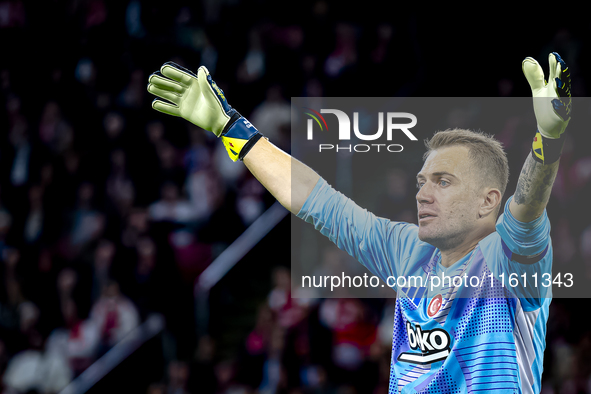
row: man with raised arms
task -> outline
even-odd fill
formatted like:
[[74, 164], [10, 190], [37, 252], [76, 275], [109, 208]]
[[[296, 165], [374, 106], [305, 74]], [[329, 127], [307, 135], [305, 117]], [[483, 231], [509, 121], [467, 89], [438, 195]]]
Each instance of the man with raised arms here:
[[[522, 69], [531, 87], [538, 129], [533, 137], [532, 148], [520, 173], [516, 192], [508, 199], [502, 214], [498, 217], [509, 174], [507, 159], [500, 143], [488, 135], [461, 129], [438, 131], [427, 143], [424, 164], [417, 176], [417, 195], [418, 225], [378, 218], [332, 188], [312, 169], [277, 148], [231, 106], [204, 66], [196, 74], [173, 63], [167, 63], [149, 78], [148, 91], [160, 98], [153, 101], [153, 109], [183, 118], [221, 138], [232, 160], [241, 160], [260, 182], [290, 211], [313, 225], [339, 247], [355, 257], [379, 278], [420, 275], [427, 280], [434, 277], [477, 277], [485, 284], [477, 287], [399, 288], [394, 321], [390, 381], [390, 393], [455, 393], [493, 391], [500, 393], [536, 393], [540, 392], [548, 308], [551, 300], [551, 288], [541, 288], [538, 275], [551, 272], [552, 250], [549, 221], [545, 210], [557, 171], [570, 113], [570, 71], [558, 54], [549, 54], [550, 75], [547, 83], [540, 65], [531, 57], [523, 60]], [[515, 273], [528, 282], [518, 288], [508, 287], [503, 276]]]

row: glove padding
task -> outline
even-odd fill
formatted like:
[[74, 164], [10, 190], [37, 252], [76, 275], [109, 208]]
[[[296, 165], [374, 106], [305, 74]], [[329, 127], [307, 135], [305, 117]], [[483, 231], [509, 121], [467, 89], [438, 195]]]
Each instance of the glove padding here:
[[171, 115], [181, 117], [200, 127], [213, 133], [218, 137], [221, 137], [230, 157], [234, 161], [241, 159], [261, 136], [258, 130], [229, 105], [223, 92], [212, 79], [206, 67], [202, 65], [198, 70], [197, 75], [189, 70], [172, 62], [167, 62], [161, 67], [160, 71], [152, 74], [149, 78], [148, 91], [164, 100], [156, 99], [152, 102], [152, 107], [156, 110]]
[[534, 101], [534, 110], [539, 131], [543, 137], [554, 139], [558, 139], [567, 127], [571, 117], [571, 87], [570, 70], [558, 53], [554, 52], [549, 55], [549, 62], [550, 70], [548, 83], [544, 78], [544, 72], [539, 64], [535, 59], [528, 57], [522, 62], [522, 70], [530, 85]]

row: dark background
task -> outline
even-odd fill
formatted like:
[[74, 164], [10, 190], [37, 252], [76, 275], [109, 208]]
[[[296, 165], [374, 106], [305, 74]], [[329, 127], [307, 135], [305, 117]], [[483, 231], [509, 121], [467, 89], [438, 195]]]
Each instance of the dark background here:
[[[279, 392], [284, 393], [381, 393], [387, 391], [391, 336], [391, 304], [383, 300], [320, 300], [307, 304], [289, 299], [289, 218], [285, 219], [211, 291], [208, 335], [198, 336], [192, 285], [201, 271], [274, 201], [239, 163], [231, 163], [218, 140], [186, 122], [156, 113], [149, 105], [153, 98], [146, 92], [147, 78], [165, 62], [171, 60], [193, 70], [204, 63], [229, 98], [229, 102], [282, 148], [289, 149], [289, 98], [304, 96], [493, 96], [530, 96], [530, 90], [519, 68], [523, 57], [534, 56], [547, 71], [547, 53], [557, 50], [571, 67], [574, 97], [589, 95], [590, 27], [585, 12], [563, 4], [555, 10], [538, 9], [519, 14], [512, 9], [438, 9], [427, 5], [374, 2], [350, 3], [322, 0], [294, 2], [250, 1], [123, 1], [93, 0], [32, 2], [0, 0], [0, 129], [0, 372], [14, 377], [17, 361], [31, 369], [18, 355], [43, 360], [55, 368], [51, 376], [74, 377], [152, 312], [164, 314], [167, 329], [102, 381], [100, 391], [151, 393]], [[544, 393], [591, 393], [591, 334], [586, 326], [587, 300], [554, 299], [551, 307], [545, 356]], [[572, 217], [552, 219], [556, 264], [591, 265], [591, 230], [586, 197], [591, 189], [591, 159], [586, 148], [590, 137], [579, 132], [566, 147], [550, 206], [577, 207]], [[394, 215], [413, 208], [414, 182], [401, 176], [406, 192], [395, 196]], [[531, 139], [532, 130], [510, 139], [508, 149], [518, 150]]]

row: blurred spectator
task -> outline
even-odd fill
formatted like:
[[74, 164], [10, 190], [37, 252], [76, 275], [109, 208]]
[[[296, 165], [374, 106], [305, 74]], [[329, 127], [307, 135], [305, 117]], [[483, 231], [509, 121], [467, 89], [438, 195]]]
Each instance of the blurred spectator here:
[[138, 39], [142, 38], [147, 34], [141, 20], [142, 9], [140, 0], [131, 0], [128, 4], [126, 9], [125, 22], [127, 33], [130, 37], [136, 38]]
[[271, 340], [272, 334], [276, 325], [273, 314], [268, 305], [262, 304], [258, 309], [254, 328], [250, 332], [244, 340], [240, 363], [239, 377], [240, 381], [252, 387], [257, 387], [261, 384], [265, 362], [269, 348], [269, 341]]
[[361, 367], [369, 353], [370, 347], [376, 339], [377, 333], [375, 323], [368, 318], [368, 311], [360, 301], [355, 299], [327, 299], [321, 304], [319, 312], [321, 321], [333, 331], [333, 356], [332, 360], [335, 366], [344, 371], [358, 371]]
[[110, 241], [102, 238], [94, 250], [92, 263], [93, 271], [92, 277], [93, 281], [92, 286], [92, 300], [95, 301], [99, 299], [103, 293], [104, 288], [110, 281], [112, 273], [113, 263], [116, 251], [115, 245]]
[[164, 384], [158, 383], [153, 383], [148, 387], [147, 394], [167, 394], [166, 386]]
[[214, 370], [216, 349], [214, 340], [209, 336], [203, 336], [199, 339], [194, 359], [190, 366], [190, 379], [188, 385], [192, 393], [197, 393], [212, 394], [215, 392], [217, 383]]
[[121, 149], [116, 149], [111, 152], [111, 169], [106, 184], [106, 193], [111, 202], [118, 212], [119, 216], [126, 217], [133, 205], [135, 195], [135, 191], [133, 183], [129, 175], [126, 164], [126, 157], [125, 152]]
[[304, 306], [299, 303], [300, 299], [292, 298], [291, 293], [291, 277], [289, 269], [282, 267], [277, 267], [273, 272], [273, 288], [268, 296], [268, 303], [270, 308], [276, 315], [277, 322], [280, 327], [287, 328], [293, 327], [304, 318], [306, 310]]
[[248, 178], [241, 186], [238, 193], [236, 205], [236, 210], [242, 221], [245, 226], [249, 226], [264, 212], [265, 206], [263, 199], [265, 191], [261, 184], [254, 178]]
[[229, 394], [239, 387], [236, 381], [236, 366], [235, 361], [230, 359], [226, 359], [216, 364], [214, 370], [215, 376], [217, 380], [217, 387], [216, 394]]
[[143, 208], [136, 207], [131, 209], [127, 217], [126, 223], [125, 223], [121, 233], [121, 239], [120, 241], [123, 246], [127, 248], [135, 248], [141, 237], [147, 235], [149, 230], [149, 220], [148, 211]]
[[206, 34], [203, 41], [205, 41], [201, 52], [201, 64], [205, 66], [211, 74], [214, 74], [216, 70], [219, 54], [216, 48], [212, 43], [208, 36]]
[[104, 229], [105, 223], [104, 215], [94, 208], [95, 186], [89, 182], [82, 182], [78, 189], [76, 206], [69, 214], [69, 225], [64, 238], [62, 238], [62, 246], [61, 251], [64, 257], [71, 259], [76, 258], [84, 248], [91, 242], [99, 238]]
[[12, 223], [12, 217], [8, 211], [4, 207], [0, 205], [0, 255], [3, 255], [6, 248], [7, 247], [6, 238], [10, 230]]
[[25, 9], [23, 1], [19, 0], [5, 0], [0, 2], [0, 28], [8, 28], [23, 27], [26, 22], [26, 18]]
[[189, 394], [187, 387], [189, 376], [189, 367], [187, 363], [182, 361], [175, 360], [170, 362], [168, 366], [168, 381], [167, 394]]
[[43, 353], [38, 350], [25, 350], [14, 356], [10, 361], [6, 369], [3, 380], [7, 390], [16, 390], [17, 393], [26, 393], [34, 390], [45, 393], [56, 393], [65, 387], [72, 380], [72, 373], [61, 354], [54, 352], [47, 352]]
[[192, 126], [189, 128], [190, 140], [190, 145], [184, 156], [184, 163], [188, 174], [185, 185], [189, 199], [192, 204], [196, 221], [203, 223], [209, 218], [212, 213], [216, 211], [223, 201], [223, 195], [224, 191], [219, 178], [213, 170], [211, 163], [212, 155], [209, 148], [206, 143], [206, 134], [199, 128]]
[[36, 389], [45, 392], [54, 392], [59, 390], [69, 383], [72, 377], [72, 373], [62, 353], [43, 350], [44, 339], [38, 330], [40, 311], [36, 305], [29, 301], [23, 301], [18, 304], [19, 326], [19, 333], [22, 338], [22, 348], [9, 362], [3, 377], [3, 382], [7, 388], [23, 392]]
[[33, 245], [38, 244], [46, 230], [45, 226], [46, 218], [43, 201], [43, 189], [41, 185], [34, 185], [29, 188], [29, 207], [23, 222], [24, 226], [22, 234], [24, 242], [29, 245]]
[[209, 218], [211, 214], [217, 210], [222, 202], [223, 193], [223, 189], [219, 179], [210, 171], [201, 170], [191, 172], [187, 179], [186, 187], [191, 205], [193, 220], [202, 223], [206, 222]]
[[261, 36], [259, 30], [253, 27], [248, 34], [248, 50], [244, 59], [238, 67], [237, 74], [237, 80], [242, 83], [250, 83], [255, 81], [263, 76], [265, 72], [265, 53], [262, 47]]
[[273, 394], [280, 391], [285, 388], [287, 384], [285, 371], [283, 366], [281, 360], [285, 345], [285, 331], [283, 327], [276, 326], [272, 331], [268, 346], [267, 356], [263, 368], [263, 379], [257, 391], [262, 394]]
[[42, 143], [49, 147], [55, 153], [62, 153], [66, 150], [72, 147], [74, 136], [74, 132], [71, 127], [62, 117], [60, 106], [55, 101], [50, 101], [45, 105], [39, 125], [39, 137]]
[[336, 41], [334, 50], [328, 57], [325, 63], [325, 73], [330, 77], [336, 77], [343, 73], [348, 67], [352, 67], [357, 61], [357, 37], [356, 29], [353, 25], [345, 23], [339, 23], [336, 27], [335, 31], [336, 35]]
[[151, 179], [157, 181], [161, 185], [166, 182], [171, 182], [179, 187], [184, 184], [186, 176], [184, 169], [182, 167], [182, 162], [179, 158], [176, 148], [167, 140], [158, 140], [155, 144], [160, 166], [158, 179]]
[[181, 198], [177, 184], [171, 181], [168, 181], [163, 184], [161, 191], [161, 199], [149, 206], [149, 215], [151, 220], [158, 222], [164, 221], [176, 223], [187, 223], [193, 221], [195, 218], [195, 213], [193, 207], [188, 200]]
[[273, 328], [274, 321], [272, 311], [268, 306], [263, 304], [259, 307], [255, 327], [246, 338], [245, 345], [246, 350], [249, 356], [255, 357], [266, 352]]
[[96, 67], [94, 63], [90, 58], [83, 57], [78, 60], [75, 71], [75, 76], [76, 80], [87, 87], [94, 88], [96, 80]]
[[131, 293], [139, 309], [140, 315], [144, 317], [152, 310], [157, 310], [157, 301], [159, 298], [157, 295], [159, 284], [156, 269], [157, 257], [156, 246], [152, 239], [147, 236], [142, 236], [136, 240], [135, 245], [137, 258], [137, 263], [134, 268], [133, 277], [133, 286]]
[[106, 139], [107, 148], [111, 151], [117, 148], [121, 148], [125, 146], [124, 139], [125, 123], [125, 119], [122, 114], [116, 111], [109, 111], [105, 116], [103, 120], [103, 125], [105, 133]]
[[122, 108], [137, 109], [141, 109], [141, 108], [145, 101], [146, 91], [146, 86], [144, 72], [140, 69], [132, 70], [129, 83], [121, 92], [118, 98], [119, 103]]
[[233, 188], [239, 180], [245, 177], [247, 172], [246, 167], [228, 159], [226, 150], [223, 144], [216, 144], [214, 148], [214, 156], [212, 162], [216, 170], [218, 175], [228, 188]]
[[10, 177], [11, 185], [16, 188], [26, 185], [30, 178], [31, 154], [32, 147], [29, 138], [27, 127], [27, 122], [20, 117], [10, 130], [9, 136], [9, 140], [12, 146], [14, 152], [11, 167]]
[[47, 349], [53, 349], [58, 353], [63, 354], [68, 360], [69, 365], [76, 377], [78, 375], [94, 362], [99, 350], [100, 333], [99, 328], [94, 321], [82, 319], [79, 313], [77, 304], [73, 295], [74, 288], [78, 281], [77, 276], [74, 270], [66, 268], [59, 273], [58, 278], [58, 292], [60, 307], [64, 323], [63, 327], [58, 328], [52, 332], [47, 341]]
[[254, 109], [250, 117], [250, 121], [281, 149], [288, 152], [291, 143], [290, 138], [290, 133], [284, 134], [282, 126], [286, 125], [290, 125], [291, 119], [291, 105], [283, 98], [280, 85], [272, 85], [267, 91], [265, 100]]
[[116, 281], [111, 280], [103, 287], [101, 296], [91, 309], [90, 318], [95, 325], [100, 328], [100, 341], [102, 350], [101, 353], [107, 350], [121, 340], [140, 323], [139, 314], [133, 302], [120, 292], [119, 285]]
[[8, 363], [8, 361], [10, 357], [3, 339], [0, 339], [0, 388], [2, 387], [2, 383], [1, 380]]
[[184, 282], [189, 286], [194, 284], [195, 280], [212, 261], [212, 249], [210, 245], [199, 241], [198, 237], [192, 232], [185, 229], [180, 229], [170, 233], [169, 238], [169, 243], [173, 250], [176, 262], [180, 273]]

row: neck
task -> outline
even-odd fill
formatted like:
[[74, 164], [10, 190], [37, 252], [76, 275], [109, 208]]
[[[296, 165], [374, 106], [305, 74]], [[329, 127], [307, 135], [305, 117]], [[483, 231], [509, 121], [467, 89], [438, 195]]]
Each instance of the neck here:
[[447, 268], [454, 264], [469, 253], [476, 247], [477, 243], [476, 243], [467, 248], [458, 249], [451, 251], [441, 251], [441, 265]]
[[482, 230], [483, 231], [474, 232], [472, 236], [466, 239], [460, 244], [455, 247], [449, 249], [443, 250], [440, 249], [441, 253], [441, 263], [445, 268], [449, 267], [458, 261], [469, 253], [476, 248], [479, 241], [483, 239], [490, 234], [495, 231], [495, 226], [491, 227], [488, 227]]

